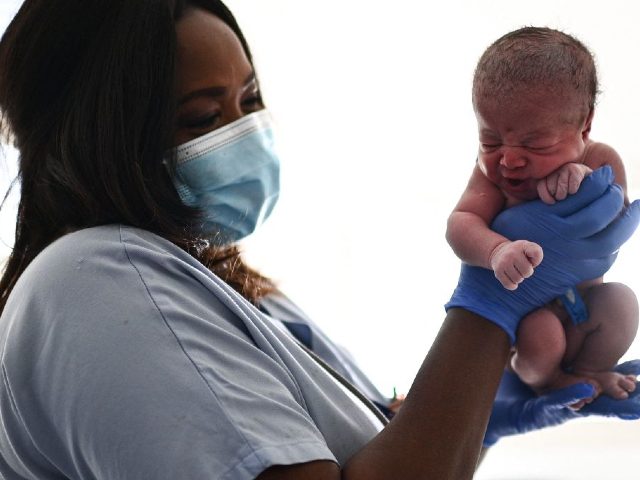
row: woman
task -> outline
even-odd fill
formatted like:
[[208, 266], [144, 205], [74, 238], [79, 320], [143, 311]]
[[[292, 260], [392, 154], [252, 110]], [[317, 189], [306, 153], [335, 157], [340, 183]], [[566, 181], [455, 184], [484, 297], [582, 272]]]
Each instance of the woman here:
[[[4, 384], [0, 392], [0, 471], [5, 478], [168, 478], [283, 479], [470, 478], [475, 468], [498, 383], [520, 317], [577, 282], [604, 272], [639, 221], [637, 204], [620, 215], [623, 200], [608, 171], [598, 172], [574, 197], [549, 209], [533, 203], [503, 214], [505, 234], [537, 234], [550, 259], [516, 294], [506, 295], [479, 270], [464, 268], [444, 324], [401, 410], [388, 425], [366, 398], [305, 349], [276, 317], [300, 315], [270, 281], [244, 265], [233, 242], [253, 231], [269, 214], [278, 195], [278, 162], [271, 149], [271, 133], [247, 45], [232, 15], [220, 1], [120, 0], [109, 1], [27, 0], [5, 33], [0, 46], [0, 108], [20, 155], [21, 196], [14, 249], [2, 280], [0, 336]], [[518, 392], [497, 402], [485, 443], [490, 444], [501, 436], [561, 422], [573, 415], [560, 407], [590, 395], [586, 385], [536, 400]], [[640, 416], [637, 397], [613, 406], [594, 403], [593, 413]], [[576, 228], [585, 212], [603, 220], [598, 229]], [[584, 247], [590, 254], [571, 258]], [[552, 230], [538, 228], [543, 220]]]

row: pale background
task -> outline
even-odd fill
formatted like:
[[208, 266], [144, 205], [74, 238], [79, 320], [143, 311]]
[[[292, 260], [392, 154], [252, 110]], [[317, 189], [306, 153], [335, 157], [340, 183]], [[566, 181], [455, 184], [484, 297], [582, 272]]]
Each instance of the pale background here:
[[[627, 163], [631, 199], [640, 197], [640, 148], [638, 128], [640, 61], [637, 54], [640, 43], [640, 6], [632, 0], [496, 1], [452, 0], [439, 2], [356, 0], [228, 0], [252, 46], [266, 101], [276, 120], [279, 145], [283, 160], [281, 201], [269, 222], [244, 244], [249, 260], [274, 279], [338, 342], [347, 346], [384, 393], [407, 390], [445, 315], [443, 306], [455, 285], [459, 264], [444, 240], [445, 220], [464, 186], [473, 165], [476, 148], [475, 122], [470, 103], [470, 82], [475, 63], [486, 46], [506, 32], [525, 25], [551, 26], [576, 35], [595, 52], [602, 89], [591, 137], [615, 146]], [[532, 480], [636, 478], [640, 449], [640, 423], [588, 419], [555, 429], [500, 441], [476, 476], [481, 480], [515, 479]], [[640, 253], [639, 233], [623, 249], [607, 278], [628, 284], [640, 295], [640, 278], [635, 270]], [[10, 246], [15, 213], [10, 203], [0, 215], [0, 239]], [[21, 3], [17, 0], [0, 0], [0, 31]], [[5, 186], [15, 169], [15, 153], [5, 146], [6, 162], [0, 170]], [[640, 358], [640, 341], [636, 341], [625, 358]]]

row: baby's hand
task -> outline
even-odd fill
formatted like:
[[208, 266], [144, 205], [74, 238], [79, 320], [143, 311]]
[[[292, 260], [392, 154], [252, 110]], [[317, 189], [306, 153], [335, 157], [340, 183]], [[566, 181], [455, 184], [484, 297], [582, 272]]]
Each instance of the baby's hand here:
[[543, 253], [542, 249], [538, 244], [524, 240], [518, 240], [516, 241], [507, 241], [500, 244], [493, 250], [490, 259], [490, 265], [496, 277], [506, 289], [511, 290], [517, 289], [519, 283], [533, 274], [534, 270], [541, 262], [543, 258]]
[[537, 191], [540, 198], [544, 203], [553, 204], [557, 201], [565, 199], [567, 195], [576, 193], [584, 178], [593, 171], [585, 165], [577, 163], [569, 163], [564, 165], [537, 183]]

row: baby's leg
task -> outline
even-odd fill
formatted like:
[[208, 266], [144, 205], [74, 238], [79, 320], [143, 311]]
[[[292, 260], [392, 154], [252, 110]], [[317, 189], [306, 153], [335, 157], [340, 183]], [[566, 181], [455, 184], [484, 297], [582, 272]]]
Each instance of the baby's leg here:
[[566, 330], [567, 352], [563, 363], [571, 368], [576, 375], [585, 376], [593, 379], [599, 383], [605, 394], [620, 399], [628, 397], [628, 393], [634, 390], [636, 386], [635, 377], [622, 375], [611, 371], [634, 340], [638, 326], [638, 303], [635, 295], [631, 289], [621, 283], [605, 283], [590, 287], [583, 296], [589, 311], [589, 320], [579, 325], [567, 325]]
[[[587, 382], [592, 383], [597, 391], [598, 385], [586, 378], [567, 373], [562, 368], [562, 362], [565, 356], [566, 346], [565, 330], [558, 316], [549, 307], [544, 307], [533, 312], [523, 318], [518, 329], [515, 353], [511, 359], [511, 367], [519, 375], [520, 379], [538, 393], [542, 393], [581, 382]], [[574, 408], [579, 408], [586, 402], [579, 402]]]

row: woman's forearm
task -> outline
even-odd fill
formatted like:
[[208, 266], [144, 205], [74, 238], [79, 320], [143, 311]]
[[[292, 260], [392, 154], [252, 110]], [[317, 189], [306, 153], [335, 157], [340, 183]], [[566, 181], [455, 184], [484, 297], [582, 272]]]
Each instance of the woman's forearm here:
[[481, 450], [477, 464], [479, 466], [482, 462], [486, 456], [486, 455], [489, 450], [489, 448], [487, 447], [483, 447]]
[[492, 323], [462, 309], [451, 309], [413, 384], [400, 412], [384, 430], [352, 458], [345, 467], [342, 478], [371, 480], [404, 478], [419, 479], [464, 479], [472, 477], [478, 462], [484, 433], [494, 398], [509, 351], [509, 340], [504, 331]]

